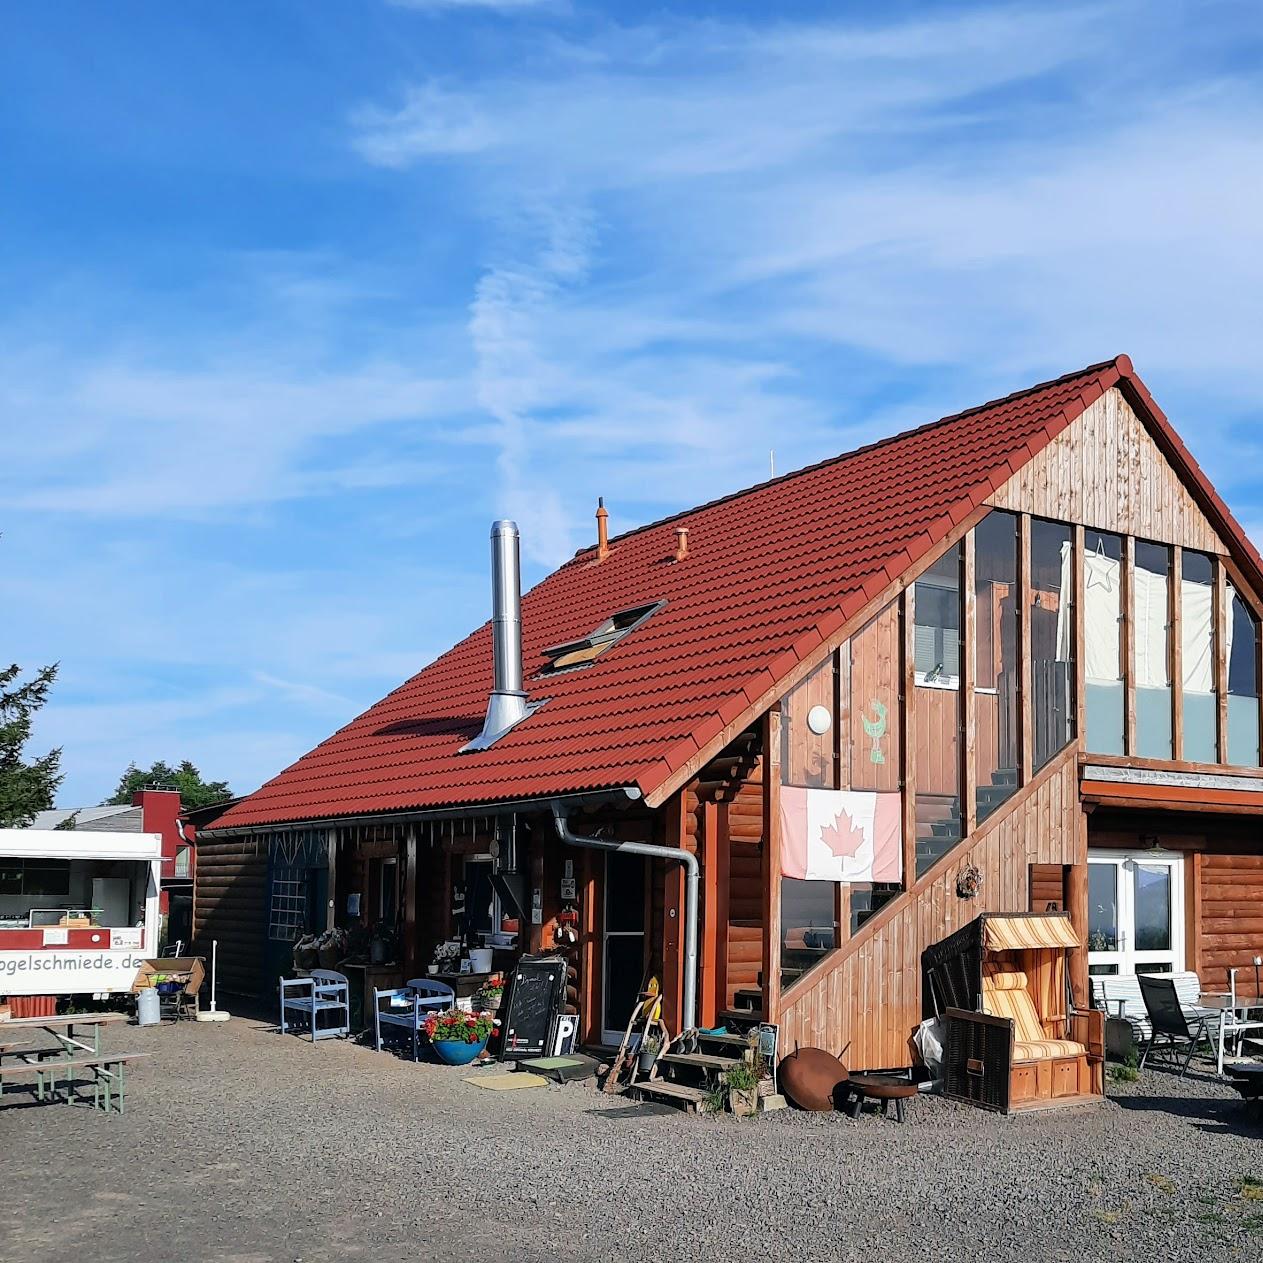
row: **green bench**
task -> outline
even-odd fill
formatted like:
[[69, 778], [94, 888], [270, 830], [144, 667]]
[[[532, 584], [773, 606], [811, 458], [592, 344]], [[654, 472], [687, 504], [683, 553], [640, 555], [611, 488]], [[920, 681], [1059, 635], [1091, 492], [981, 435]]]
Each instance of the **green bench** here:
[[[78, 1103], [75, 1093], [79, 1078], [85, 1078], [92, 1091], [92, 1107], [106, 1113], [124, 1113], [127, 1066], [132, 1062], [149, 1057], [152, 1053], [103, 1053], [70, 1057], [47, 1057], [35, 1060], [12, 1061], [0, 1064], [0, 1095], [9, 1083], [34, 1079], [37, 1102], [62, 1099], [68, 1103]], [[82, 1077], [78, 1071], [90, 1072]]]

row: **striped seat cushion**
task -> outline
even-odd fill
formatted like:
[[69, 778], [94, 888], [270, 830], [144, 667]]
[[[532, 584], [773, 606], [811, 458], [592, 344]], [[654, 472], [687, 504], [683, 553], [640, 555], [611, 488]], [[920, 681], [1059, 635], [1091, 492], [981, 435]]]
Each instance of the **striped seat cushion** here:
[[1014, 1041], [1014, 1062], [1043, 1060], [1053, 1058], [1072, 1057], [1085, 1054], [1087, 1050], [1082, 1044], [1069, 1040], [1046, 1039], [1037, 1041]]

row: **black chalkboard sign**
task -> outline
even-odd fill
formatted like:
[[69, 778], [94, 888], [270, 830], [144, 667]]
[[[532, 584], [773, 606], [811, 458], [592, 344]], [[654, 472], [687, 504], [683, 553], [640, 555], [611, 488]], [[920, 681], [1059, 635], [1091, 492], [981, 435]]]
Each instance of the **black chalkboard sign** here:
[[551, 1052], [547, 1045], [557, 1014], [562, 1010], [566, 993], [567, 963], [563, 957], [541, 957], [523, 956], [510, 976], [507, 1001], [502, 1018], [502, 1037], [501, 1060], [506, 1061], [545, 1055]]

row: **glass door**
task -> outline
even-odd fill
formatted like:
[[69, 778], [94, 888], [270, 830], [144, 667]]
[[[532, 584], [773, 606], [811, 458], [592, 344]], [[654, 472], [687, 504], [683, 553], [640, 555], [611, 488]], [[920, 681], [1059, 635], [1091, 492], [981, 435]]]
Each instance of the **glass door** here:
[[616, 1045], [621, 1042], [644, 983], [646, 932], [647, 863], [643, 856], [610, 851], [606, 856], [603, 939], [602, 1035], [603, 1043]]
[[1089, 972], [1095, 974], [1130, 974], [1180, 971], [1184, 964], [1183, 859], [1178, 855], [1160, 850], [1128, 853], [1098, 852], [1089, 854]]

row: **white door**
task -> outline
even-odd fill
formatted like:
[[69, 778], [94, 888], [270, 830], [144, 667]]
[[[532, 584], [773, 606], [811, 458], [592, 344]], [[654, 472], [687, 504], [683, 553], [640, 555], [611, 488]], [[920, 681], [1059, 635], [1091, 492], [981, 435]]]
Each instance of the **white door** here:
[[1180, 855], [1158, 851], [1089, 853], [1089, 972], [1095, 974], [1130, 974], [1181, 971], [1184, 967], [1184, 923], [1183, 860]]

